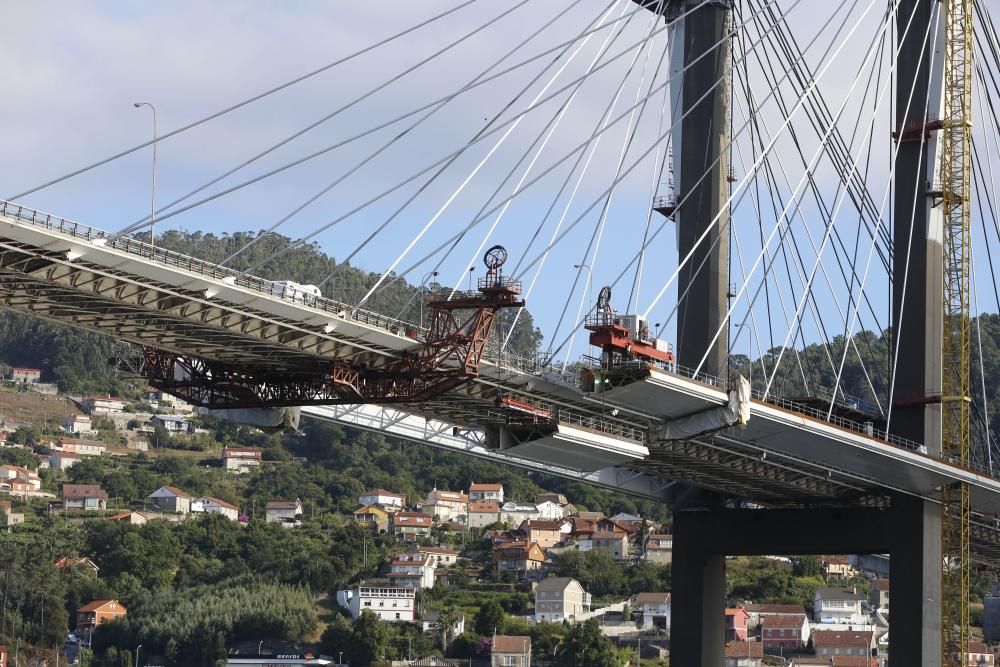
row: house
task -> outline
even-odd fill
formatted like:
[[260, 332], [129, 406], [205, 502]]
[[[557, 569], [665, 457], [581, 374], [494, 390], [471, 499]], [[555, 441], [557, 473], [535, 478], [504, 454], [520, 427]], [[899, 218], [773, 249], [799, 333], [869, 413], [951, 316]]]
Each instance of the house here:
[[99, 485], [77, 484], [64, 484], [62, 488], [62, 507], [64, 511], [72, 510], [101, 511], [106, 509], [108, 496]]
[[725, 611], [725, 639], [729, 642], [745, 642], [748, 638], [748, 628], [749, 614], [744, 608], [727, 608]]
[[62, 557], [55, 561], [54, 566], [57, 569], [64, 572], [68, 570], [74, 570], [78, 569], [90, 572], [96, 576], [99, 572], [99, 567], [90, 559], [86, 557]]
[[537, 578], [545, 560], [544, 550], [536, 544], [520, 541], [503, 544], [493, 549], [493, 559], [496, 564], [498, 573], [511, 572], [515, 574], [518, 579], [528, 579]]
[[41, 369], [29, 368], [15, 368], [11, 368], [10, 376], [10, 380], [18, 384], [34, 384], [40, 381], [41, 373]]
[[358, 501], [359, 505], [375, 505], [386, 508], [394, 508], [403, 509], [406, 505], [406, 495], [394, 493], [380, 488], [367, 491], [358, 496]]
[[188, 514], [191, 510], [192, 497], [176, 487], [165, 486], [159, 488], [147, 497], [155, 507], [163, 511], [175, 512], [182, 514]]
[[0, 520], [2, 520], [1, 526], [9, 529], [16, 525], [23, 524], [25, 519], [24, 514], [22, 513], [14, 513], [12, 510], [12, 503], [8, 500], [2, 500], [0, 503]]
[[429, 514], [410, 512], [404, 512], [400, 511], [390, 515], [390, 524], [391, 530], [394, 535], [401, 535], [405, 541], [414, 541], [420, 537], [425, 537], [429, 535], [433, 526], [433, 517]]
[[644, 592], [637, 595], [634, 600], [634, 606], [642, 615], [641, 624], [643, 629], [669, 630], [671, 623], [671, 594], [667, 592]]
[[440, 490], [435, 487], [428, 495], [427, 499], [422, 508], [424, 512], [432, 514], [437, 519], [443, 523], [462, 516], [467, 516], [469, 497], [463, 492]]
[[531, 636], [516, 636], [494, 635], [491, 641], [490, 667], [531, 667]]
[[565, 515], [565, 509], [559, 504], [550, 500], [547, 500], [535, 505], [538, 518], [545, 520], [561, 520]]
[[82, 630], [92, 629], [104, 622], [114, 620], [127, 614], [127, 609], [116, 600], [95, 600], [86, 605], [78, 610], [76, 627], [78, 632]]
[[872, 609], [879, 609], [884, 613], [889, 613], [889, 579], [881, 578], [877, 578], [870, 583], [868, 602]]
[[133, 525], [143, 525], [148, 521], [145, 516], [137, 512], [124, 512], [108, 517], [108, 521], [121, 521]]
[[387, 533], [389, 529], [390, 514], [379, 505], [363, 505], [353, 510], [353, 515], [356, 522], [379, 533]]
[[537, 520], [526, 520], [521, 524], [519, 529], [525, 535], [525, 539], [529, 542], [536, 542], [542, 549], [547, 549], [554, 546], [562, 541], [563, 537], [561, 530], [561, 522], [553, 520]]
[[820, 556], [820, 568], [822, 572], [827, 579], [834, 579], [845, 580], [857, 575], [858, 571], [851, 565], [846, 557], [842, 556]]
[[300, 517], [304, 514], [302, 502], [298, 499], [292, 501], [284, 500], [276, 500], [268, 501], [265, 506], [265, 518], [267, 523], [278, 523], [284, 526], [289, 527], [300, 526], [301, 522]]
[[178, 433], [185, 434], [194, 432], [195, 427], [182, 417], [170, 415], [154, 415], [149, 421], [150, 425], [154, 427], [161, 427], [170, 433]]
[[0, 667], [8, 667], [8, 651], [5, 645], [0, 645]]
[[74, 439], [66, 438], [59, 438], [56, 443], [55, 449], [65, 452], [76, 454], [82, 456], [99, 456], [104, 454], [106, 450], [105, 446], [101, 444], [93, 442], [85, 443]]
[[93, 431], [91, 416], [74, 414], [68, 416], [66, 422], [66, 430], [71, 433], [89, 433]]
[[815, 590], [814, 605], [814, 621], [821, 623], [854, 624], [864, 623], [868, 620], [862, 609], [862, 601], [866, 598], [858, 594], [857, 589], [837, 588], [819, 588]]
[[[425, 611], [420, 614], [421, 631], [424, 633], [440, 633], [440, 613], [432, 611]], [[461, 634], [465, 631], [465, 617], [462, 613], [451, 629], [451, 636], [457, 636]]]
[[411, 550], [423, 555], [432, 557], [437, 567], [455, 565], [457, 562], [459, 552], [454, 550], [442, 547], [420, 546], [411, 548]]
[[493, 502], [474, 502], [470, 501], [468, 512], [468, 526], [471, 528], [484, 528], [500, 521], [500, 507], [499, 503]]
[[996, 667], [995, 655], [986, 644], [976, 641], [969, 641], [968, 646], [967, 658], [966, 660], [968, 667]]
[[470, 502], [494, 502], [502, 505], [504, 502], [504, 492], [502, 484], [478, 483], [472, 483], [469, 488], [468, 497]]
[[200, 512], [212, 514], [220, 514], [235, 522], [239, 517], [239, 509], [238, 507], [223, 500], [214, 497], [202, 496], [192, 502], [190, 506], [192, 512]]
[[785, 651], [802, 649], [808, 645], [810, 634], [810, 628], [806, 614], [796, 615], [770, 615], [765, 617], [761, 624], [761, 641], [765, 650], [781, 654]]
[[431, 556], [413, 552], [407, 552], [396, 556], [391, 562], [391, 570], [388, 576], [394, 585], [399, 587], [416, 589], [433, 588], [435, 581], [435, 573], [436, 563]]
[[649, 534], [646, 539], [643, 552], [645, 561], [650, 562], [668, 564], [672, 562], [672, 535], [662, 534]]
[[87, 397], [83, 402], [84, 409], [92, 416], [105, 415], [112, 412], [120, 412], [124, 410], [125, 402], [118, 398], [109, 396], [95, 396]]
[[243, 473], [247, 472], [251, 469], [260, 466], [262, 450], [258, 448], [242, 447], [225, 447], [222, 451], [221, 459], [225, 470], [237, 473]]
[[628, 534], [623, 531], [597, 531], [586, 533], [577, 533], [577, 549], [581, 551], [605, 551], [611, 554], [614, 560], [626, 560], [629, 556], [629, 547]]
[[0, 465], [0, 482], [6, 483], [6, 490], [13, 494], [33, 494], [41, 491], [42, 481], [37, 471], [33, 471], [21, 466], [11, 465]]
[[520, 526], [524, 521], [537, 518], [538, 514], [536, 505], [527, 503], [509, 502], [501, 504], [500, 511], [500, 521], [511, 526]]
[[875, 633], [871, 631], [837, 630], [815, 630], [811, 635], [815, 653], [819, 657], [848, 656], [859, 656], [872, 657], [872, 651], [875, 647]]
[[569, 577], [548, 577], [540, 581], [535, 588], [535, 622], [563, 623], [563, 621], [574, 622], [579, 615], [589, 613], [591, 609], [591, 595], [587, 593], [579, 582]]
[[732, 642], [728, 642], [725, 647], [725, 667], [762, 667], [763, 663], [763, 648], [759, 642], [737, 641]]
[[763, 604], [748, 604], [745, 608], [750, 616], [748, 627], [753, 630], [760, 626], [765, 617], [775, 615], [806, 615], [805, 607], [801, 605]]
[[77, 463], [81, 460], [81, 456], [77, 454], [65, 452], [55, 452], [48, 457], [48, 460], [50, 469], [55, 469], [65, 471]]
[[362, 586], [351, 590], [338, 592], [338, 601], [347, 608], [353, 619], [359, 618], [364, 610], [370, 610], [382, 620], [387, 621], [413, 622], [415, 618], [415, 589], [385, 586]]

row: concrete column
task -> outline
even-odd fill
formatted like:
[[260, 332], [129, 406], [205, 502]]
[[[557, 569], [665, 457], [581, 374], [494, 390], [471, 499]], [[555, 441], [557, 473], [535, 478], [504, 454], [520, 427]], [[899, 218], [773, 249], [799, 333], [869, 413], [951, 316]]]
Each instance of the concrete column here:
[[[943, 219], [932, 192], [939, 188], [939, 168], [938, 131], [921, 132], [925, 120], [940, 118], [942, 111], [943, 15], [938, 18], [939, 30], [925, 42], [929, 24], [933, 25], [934, 15], [943, 11], [938, 0], [902, 0], [898, 8], [897, 25], [900, 52], [897, 65], [896, 135], [899, 146], [895, 168], [895, 195], [893, 229], [893, 333], [899, 347], [896, 367], [892, 430], [894, 434], [922, 443], [933, 453], [941, 449], [941, 406], [939, 400], [942, 377], [943, 277]], [[901, 39], [913, 16], [906, 38]]]
[[681, 511], [674, 514], [672, 566], [671, 615], [671, 664], [699, 667], [718, 667], [725, 664], [724, 648], [725, 630], [724, 610], [725, 606], [725, 560], [723, 555], [707, 553], [708, 536], [705, 531], [710, 524], [705, 520], [710, 513], [699, 511]]
[[910, 496], [899, 496], [892, 499], [892, 549], [890, 553], [890, 620], [892, 628], [906, 628], [904, 633], [890, 632], [892, 664], [917, 667], [937, 667], [941, 665], [942, 646], [941, 617], [942, 577], [941, 505]]

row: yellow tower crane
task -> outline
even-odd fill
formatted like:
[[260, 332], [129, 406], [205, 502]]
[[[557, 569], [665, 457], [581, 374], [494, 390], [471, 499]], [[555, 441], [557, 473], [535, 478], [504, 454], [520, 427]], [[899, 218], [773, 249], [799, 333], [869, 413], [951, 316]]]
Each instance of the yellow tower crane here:
[[[968, 463], [970, 456], [970, 419], [971, 397], [970, 379], [971, 321], [969, 302], [970, 287], [972, 140], [972, 93], [974, 60], [973, 33], [974, 0], [944, 0], [945, 19], [944, 106], [941, 142], [941, 172], [944, 224], [944, 306], [942, 402], [942, 453], [962, 463]], [[948, 667], [963, 665], [968, 652], [969, 632], [970, 558], [970, 509], [968, 484], [959, 484], [942, 487], [943, 537], [942, 664]]]

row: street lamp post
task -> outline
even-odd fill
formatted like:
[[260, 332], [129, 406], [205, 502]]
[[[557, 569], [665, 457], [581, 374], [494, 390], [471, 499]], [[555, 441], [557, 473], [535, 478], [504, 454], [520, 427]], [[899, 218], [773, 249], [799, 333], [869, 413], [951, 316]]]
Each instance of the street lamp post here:
[[139, 654], [141, 647], [142, 649], [142, 643], [138, 644], [135, 650], [135, 666], [133, 667], [139, 667]]
[[588, 307], [588, 314], [593, 308], [593, 282], [592, 267], [587, 264], [575, 264], [574, 268], [578, 270], [586, 268], [588, 272], [589, 298]]
[[424, 295], [426, 291], [426, 281], [431, 278], [439, 276], [439, 271], [434, 270], [426, 274], [421, 281], [419, 294], [420, 302], [420, 318], [419, 320], [421, 328], [424, 326]]
[[150, 244], [155, 247], [155, 226], [156, 204], [156, 147], [157, 141], [156, 118], [156, 109], [151, 103], [145, 102], [136, 102], [133, 107], [138, 108], [148, 106], [152, 111], [152, 129], [153, 133], [152, 146], [152, 175], [151, 198], [150, 233]]

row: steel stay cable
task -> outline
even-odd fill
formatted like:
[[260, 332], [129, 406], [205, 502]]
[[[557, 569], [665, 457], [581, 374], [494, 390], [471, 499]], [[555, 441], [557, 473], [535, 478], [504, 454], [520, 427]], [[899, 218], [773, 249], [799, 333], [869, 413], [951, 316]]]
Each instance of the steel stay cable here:
[[[417, 30], [480, 0], [467, 0], [458, 5], [415, 25], [351, 54], [240, 102], [189, 124], [158, 136], [155, 141], [159, 142], [200, 125], [292, 86], [355, 58]], [[151, 145], [154, 141], [150, 140], [59, 177], [10, 197], [5, 198], [9, 201], [19, 199], [108, 163], [114, 160]]]
[[[357, 207], [351, 211], [318, 228], [309, 234], [297, 240], [284, 249], [276, 253], [266, 261], [272, 260], [290, 251], [306, 242], [318, 234], [382, 198], [456, 155], [463, 152], [472, 145], [500, 131], [513, 122], [541, 106], [571, 87], [585, 76], [580, 78], [557, 90], [530, 107], [521, 111], [517, 115], [485, 133], [473, 142], [448, 155], [408, 178]], [[552, 165], [541, 174], [526, 184], [522, 191], [528, 189], [561, 164], [567, 160], [578, 151], [584, 149], [589, 141], [579, 145], [568, 153], [563, 159]], [[681, 19], [696, 9], [696, 7], [692, 7], [668, 22], [666, 26], [662, 27], [652, 34], [654, 36], [662, 32]], [[594, 73], [626, 54], [630, 50], [625, 50], [595, 68]], [[689, 68], [706, 56], [711, 51], [697, 57], [683, 70], [674, 76], [680, 76]], [[609, 128], [616, 124], [628, 114], [631, 108], [625, 110], [609, 124]], [[459, 235], [455, 235], [448, 239], [431, 254], [435, 254], [448, 245]], [[486, 213], [484, 217], [488, 217], [502, 206], [506, 199]], [[478, 218], [467, 226], [463, 233], [476, 224], [480, 222], [485, 218]], [[271, 172], [251, 181], [247, 181], [238, 188], [277, 172]], [[652, 92], [656, 93], [671, 82], [668, 81]], [[790, 10], [798, 5], [804, 0], [795, 0]], [[779, 0], [768, 0], [769, 5]], [[520, 192], [511, 195], [511, 198], [516, 197]], [[173, 211], [170, 215], [178, 213], [180, 211]], [[417, 264], [422, 264], [426, 257]], [[638, 43], [634, 43], [631, 48], [635, 47]], [[226, 191], [218, 194], [226, 194]], [[205, 202], [199, 202], [193, 205]]]
[[[262, 238], [272, 233], [279, 227], [338, 185], [357, 172], [367, 164], [399, 141], [455, 99], [460, 94], [457, 92], [432, 108], [403, 130], [395, 134], [374, 152], [335, 179], [284, 216], [242, 247], [222, 261], [220, 265], [224, 266], [254, 245]], [[559, 19], [564, 17], [569, 10], [580, 4], [581, 0], [574, 0], [569, 8], [558, 13], [467, 83], [463, 89], [485, 76], [494, 68], [530, 42]]]

